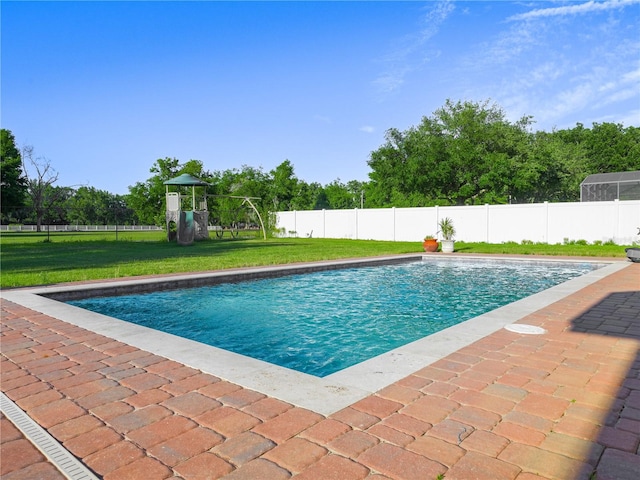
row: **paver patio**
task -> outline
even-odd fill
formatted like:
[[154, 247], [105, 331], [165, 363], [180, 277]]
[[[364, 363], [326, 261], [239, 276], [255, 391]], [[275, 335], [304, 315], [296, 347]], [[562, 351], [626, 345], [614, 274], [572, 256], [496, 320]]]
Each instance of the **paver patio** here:
[[[633, 264], [519, 321], [547, 329], [545, 335], [527, 335], [500, 330], [327, 417], [262, 394], [2, 299], [1, 359], [2, 391], [101, 479], [282, 479], [294, 477], [301, 479], [494, 479], [636, 480], [640, 471], [640, 264]], [[1, 416], [1, 475], [3, 479], [64, 478], [5, 416]]]

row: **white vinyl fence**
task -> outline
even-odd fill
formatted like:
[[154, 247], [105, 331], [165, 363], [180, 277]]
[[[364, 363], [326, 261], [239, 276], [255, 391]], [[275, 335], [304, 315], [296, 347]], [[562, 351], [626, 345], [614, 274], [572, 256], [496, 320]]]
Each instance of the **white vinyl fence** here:
[[451, 217], [456, 230], [456, 239], [461, 241], [495, 243], [528, 241], [553, 244], [579, 240], [609, 242], [625, 246], [640, 241], [640, 200], [624, 201], [615, 200], [604, 202], [560, 203], [431, 207], [305, 211], [277, 212], [277, 224], [282, 236], [357, 239], [369, 239], [395, 241], [421, 241], [427, 235], [438, 236], [438, 223], [442, 218]]

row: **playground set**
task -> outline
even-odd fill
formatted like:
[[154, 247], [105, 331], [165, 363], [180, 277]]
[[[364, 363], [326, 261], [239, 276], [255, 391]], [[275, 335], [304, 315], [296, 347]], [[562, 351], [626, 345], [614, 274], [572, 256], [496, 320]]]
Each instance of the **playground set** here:
[[[206, 182], [189, 174], [183, 174], [164, 182], [166, 189], [166, 228], [168, 241], [175, 241], [180, 245], [191, 245], [194, 241], [208, 239], [210, 230], [214, 231], [220, 239], [227, 230], [232, 237], [236, 237], [241, 224], [238, 220], [234, 219], [223, 225], [220, 217], [215, 219], [209, 215], [208, 198], [212, 197], [243, 200], [240, 206], [248, 205], [255, 213], [259, 222], [265, 241], [266, 239], [266, 231], [260, 214], [252, 201], [260, 198], [255, 197], [228, 195], [208, 195], [206, 189], [210, 185]], [[191, 187], [191, 195], [180, 194], [180, 187]], [[196, 188], [202, 189], [196, 193]], [[246, 228], [246, 222], [241, 225]], [[179, 191], [171, 191], [175, 188]]]

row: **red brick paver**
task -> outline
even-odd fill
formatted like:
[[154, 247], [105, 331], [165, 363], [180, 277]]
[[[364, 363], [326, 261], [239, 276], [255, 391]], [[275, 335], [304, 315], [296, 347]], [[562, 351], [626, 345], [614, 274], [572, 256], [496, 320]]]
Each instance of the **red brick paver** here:
[[0, 450], [0, 477], [5, 478], [37, 478], [62, 479], [66, 478], [52, 466], [45, 458], [30, 442], [26, 440], [18, 430], [2, 415], [0, 418], [0, 435], [1, 439]]
[[[495, 479], [514, 480], [553, 479], [636, 480], [640, 463], [640, 265], [632, 265], [520, 321], [543, 327], [549, 332], [535, 337], [500, 330], [327, 417], [267, 396], [175, 362], [2, 300], [1, 359], [2, 391], [99, 476], [108, 479], [218, 478], [235, 479], [424, 479]], [[1, 478], [64, 478], [6, 418], [0, 417]]]

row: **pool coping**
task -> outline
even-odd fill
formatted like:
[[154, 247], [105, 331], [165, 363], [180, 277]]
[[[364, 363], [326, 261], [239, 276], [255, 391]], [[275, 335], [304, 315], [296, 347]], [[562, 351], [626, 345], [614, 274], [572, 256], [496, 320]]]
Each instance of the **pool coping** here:
[[[524, 317], [628, 266], [626, 261], [546, 258], [528, 258], [501, 256], [416, 255], [412, 254], [368, 259], [340, 260], [271, 267], [260, 267], [193, 274], [105, 282], [77, 285], [62, 285], [27, 288], [0, 292], [0, 296], [36, 311], [142, 349], [155, 353], [244, 387], [327, 416], [352, 404], [428, 365], [506, 326], [517, 322]], [[209, 284], [218, 281], [235, 281], [304, 272], [407, 261], [416, 259], [459, 259], [567, 263], [597, 263], [603, 267], [539, 293], [509, 304], [325, 377], [321, 378], [306, 374], [210, 346], [65, 304], [48, 296], [64, 297], [68, 293], [118, 291], [130, 293], [132, 288], [146, 288], [150, 285], [160, 286]]]

